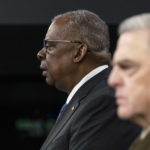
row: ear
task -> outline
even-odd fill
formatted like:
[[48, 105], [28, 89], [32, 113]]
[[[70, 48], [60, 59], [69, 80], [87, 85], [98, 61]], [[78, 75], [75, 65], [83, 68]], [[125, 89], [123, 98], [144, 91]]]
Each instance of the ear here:
[[87, 45], [85, 44], [80, 44], [78, 48], [77, 46], [75, 53], [74, 51], [73, 62], [76, 63], [77, 63], [83, 60], [87, 52]]

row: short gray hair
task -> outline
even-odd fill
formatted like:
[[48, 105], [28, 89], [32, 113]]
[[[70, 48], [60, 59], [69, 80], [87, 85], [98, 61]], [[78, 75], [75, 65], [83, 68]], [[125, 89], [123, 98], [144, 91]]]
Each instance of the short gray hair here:
[[119, 26], [118, 31], [119, 35], [125, 32], [131, 31], [139, 29], [145, 29], [149, 28], [150, 30], [150, 13], [143, 13], [141, 14], [135, 15], [124, 20]]
[[108, 27], [104, 21], [96, 14], [87, 10], [74, 10], [76, 11], [71, 11], [55, 16], [53, 20], [51, 21], [53, 22], [60, 19], [65, 19], [65, 26], [66, 32], [68, 32], [72, 33], [76, 36], [80, 38], [88, 47], [91, 50], [98, 52], [104, 51], [108, 51], [109, 49], [109, 34]]

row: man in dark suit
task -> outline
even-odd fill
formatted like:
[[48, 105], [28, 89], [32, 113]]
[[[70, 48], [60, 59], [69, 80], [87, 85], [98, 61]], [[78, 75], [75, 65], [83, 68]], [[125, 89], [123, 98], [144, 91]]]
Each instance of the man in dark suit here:
[[107, 25], [95, 14], [89, 11], [83, 10], [78, 10], [76, 11], [68, 12], [57, 16], [53, 19], [44, 40], [44, 47], [38, 52], [37, 56], [41, 61], [41, 69], [43, 69], [43, 74], [46, 78], [46, 82], [50, 85], [54, 85], [58, 89], [67, 93], [68, 97], [65, 106], [61, 112], [52, 130], [40, 150], [126, 150], [139, 131], [138, 127], [128, 122], [120, 121], [116, 115], [116, 108], [113, 90], [107, 85], [107, 80], [110, 70], [108, 66], [110, 59], [110, 55], [108, 51], [109, 47], [109, 35]]

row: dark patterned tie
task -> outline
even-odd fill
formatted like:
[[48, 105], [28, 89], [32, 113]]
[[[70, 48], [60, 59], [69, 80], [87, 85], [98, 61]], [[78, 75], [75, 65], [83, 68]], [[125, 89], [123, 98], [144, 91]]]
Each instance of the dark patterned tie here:
[[67, 105], [66, 102], [62, 107], [57, 118], [57, 122], [65, 109]]

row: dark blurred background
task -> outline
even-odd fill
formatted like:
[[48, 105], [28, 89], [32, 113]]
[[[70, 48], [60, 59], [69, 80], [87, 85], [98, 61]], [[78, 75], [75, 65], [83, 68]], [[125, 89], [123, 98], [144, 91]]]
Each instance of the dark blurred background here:
[[46, 85], [45, 80], [41, 75], [41, 72], [39, 68], [40, 62], [36, 59], [36, 54], [40, 48], [42, 48], [43, 39], [53, 16], [70, 10], [81, 9], [87, 9], [96, 13], [104, 20], [108, 23], [110, 29], [111, 45], [110, 50], [112, 54], [116, 46], [117, 34], [117, 27], [120, 21], [129, 16], [139, 13], [146, 12], [150, 12], [150, 0], [116, 0], [112, 1], [108, 0], [39, 0], [0, 0], [0, 73], [0, 92], [1, 96], [0, 100], [0, 113], [1, 117], [0, 128], [1, 142], [3, 145], [3, 149], [27, 150], [36, 150], [40, 149], [41, 145], [54, 123], [60, 108], [63, 103], [65, 102], [67, 95], [57, 90], [53, 87]]

